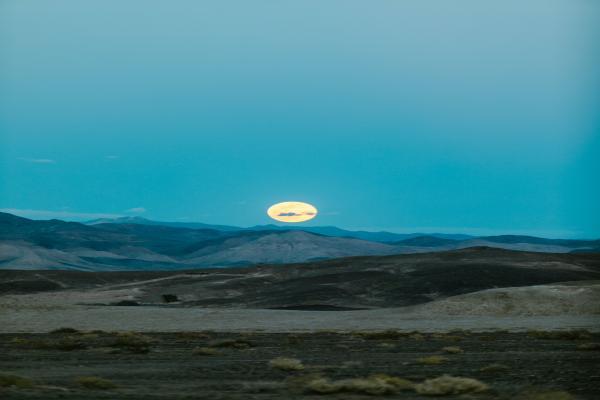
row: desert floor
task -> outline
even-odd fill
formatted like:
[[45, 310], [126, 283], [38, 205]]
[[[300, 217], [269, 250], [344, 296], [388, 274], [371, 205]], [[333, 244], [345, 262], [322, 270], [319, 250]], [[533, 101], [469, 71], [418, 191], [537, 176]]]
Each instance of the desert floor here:
[[[309, 333], [273, 333], [257, 332], [235, 333], [197, 332], [155, 333], [67, 332], [32, 334], [0, 334], [0, 397], [8, 399], [190, 399], [368, 399], [377, 398], [420, 399], [431, 398], [431, 391], [450, 398], [473, 399], [516, 399], [541, 400], [600, 399], [600, 335], [583, 332], [543, 332], [511, 333], [502, 331], [479, 333], [460, 331], [445, 333], [408, 333], [404, 332], [356, 333], [317, 332]], [[478, 380], [441, 385], [438, 381], [426, 381], [446, 374]], [[269, 362], [278, 357], [297, 359], [301, 364], [287, 361], [273, 367]]]

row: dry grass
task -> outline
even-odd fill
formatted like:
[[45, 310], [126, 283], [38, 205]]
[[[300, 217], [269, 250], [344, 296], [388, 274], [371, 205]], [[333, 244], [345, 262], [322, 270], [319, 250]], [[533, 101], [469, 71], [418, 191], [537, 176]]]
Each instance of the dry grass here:
[[107, 390], [116, 388], [118, 386], [109, 380], [94, 376], [88, 376], [86, 377], [80, 377], [75, 380], [77, 384], [87, 389], [100, 390]]
[[149, 352], [151, 344], [153, 340], [148, 336], [139, 333], [133, 332], [123, 332], [117, 334], [114, 340], [109, 346], [122, 349], [135, 353], [145, 353]]
[[592, 338], [592, 336], [590, 332], [586, 330], [577, 330], [555, 331], [550, 331], [530, 330], [528, 332], [529, 336], [539, 339], [552, 340], [588, 340]]
[[489, 389], [487, 385], [475, 379], [460, 377], [453, 377], [448, 375], [444, 375], [440, 377], [426, 380], [419, 384], [415, 385], [415, 391], [419, 394], [430, 396], [455, 395], [469, 393], [483, 392]]
[[392, 330], [387, 330], [385, 331], [359, 332], [353, 332], [352, 335], [363, 339], [370, 340], [395, 340], [408, 337], [412, 335], [418, 334], [418, 332], [403, 332]]
[[337, 380], [333, 381], [325, 378], [317, 378], [307, 382], [305, 388], [310, 391], [322, 394], [330, 394], [342, 392], [352, 392], [373, 395], [380, 395], [393, 394], [405, 390], [410, 390], [414, 387], [413, 383], [405, 379], [381, 374], [382, 375], [374, 375], [367, 378], [360, 378]]
[[443, 347], [441, 350], [446, 353], [453, 354], [463, 353], [464, 352], [460, 347], [456, 346], [445, 346], [447, 347]]
[[44, 340], [34, 339], [16, 338], [12, 339], [10, 343], [18, 347], [29, 349], [46, 350], [54, 350], [69, 351], [86, 349], [88, 346], [84, 341], [77, 337], [69, 336], [56, 340]]
[[75, 334], [81, 332], [78, 330], [73, 328], [67, 327], [63, 327], [58, 329], [57, 329], [50, 332], [50, 334]]
[[518, 397], [518, 400], [575, 400], [577, 398], [567, 392], [563, 391], [541, 391], [539, 392], [532, 392], [526, 393]]
[[206, 340], [211, 339], [210, 335], [204, 332], [193, 332], [188, 331], [184, 332], [177, 332], [176, 334], [178, 338], [189, 340], [202, 340], [202, 339]]
[[577, 349], [580, 350], [596, 350], [594, 351], [600, 350], [600, 343], [585, 343], [577, 346]]
[[15, 375], [4, 374], [0, 374], [0, 387], [8, 387], [25, 388], [29, 388], [33, 387], [33, 383], [31, 380]]
[[510, 370], [510, 367], [507, 366], [502, 364], [497, 363], [493, 363], [483, 367], [479, 369], [480, 372], [492, 374], [506, 372]]
[[228, 348], [226, 347], [232, 348], [243, 349], [255, 346], [253, 343], [247, 340], [239, 339], [223, 339], [221, 340], [216, 340], [209, 343], [209, 347], [222, 348]]
[[304, 369], [304, 365], [300, 360], [293, 358], [278, 357], [273, 359], [269, 361], [269, 365], [274, 368], [286, 371], [299, 371]]
[[445, 357], [436, 355], [432, 355], [432, 356], [423, 357], [416, 360], [417, 363], [427, 365], [438, 365], [446, 362], [450, 360], [449, 359]]
[[452, 341], [457, 342], [455, 341], [460, 341], [464, 338], [461, 336], [452, 334], [444, 333], [435, 333], [430, 336], [434, 339], [438, 339], [446, 341]]
[[221, 352], [220, 352], [214, 348], [206, 347], [197, 347], [192, 350], [192, 354], [194, 355], [213, 356], [221, 354]]

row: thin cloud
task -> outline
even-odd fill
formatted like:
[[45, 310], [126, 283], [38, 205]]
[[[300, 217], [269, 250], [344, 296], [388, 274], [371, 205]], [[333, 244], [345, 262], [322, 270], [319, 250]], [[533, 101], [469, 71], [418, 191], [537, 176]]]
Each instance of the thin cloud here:
[[126, 213], [144, 213], [148, 210], [146, 208], [142, 207], [136, 207], [132, 208], [125, 210]]
[[52, 164], [56, 163], [56, 161], [52, 159], [36, 158], [28, 158], [18, 157], [19, 160], [31, 163], [42, 164]]
[[9, 213], [26, 218], [35, 219], [54, 219], [75, 220], [79, 221], [84, 220], [88, 220], [102, 218], [118, 218], [124, 216], [120, 214], [102, 213], [73, 212], [69, 211], [43, 210], [24, 209], [6, 208], [0, 208], [0, 212]]
[[116, 155], [108, 155], [106, 156], [105, 157], [105, 158], [111, 160], [117, 159], [120, 157]]

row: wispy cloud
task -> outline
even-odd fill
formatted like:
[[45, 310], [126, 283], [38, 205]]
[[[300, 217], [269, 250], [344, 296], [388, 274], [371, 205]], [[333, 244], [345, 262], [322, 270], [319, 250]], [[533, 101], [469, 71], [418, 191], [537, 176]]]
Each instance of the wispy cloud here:
[[79, 212], [48, 210], [19, 209], [11, 208], [0, 208], [0, 212], [8, 213], [20, 216], [25, 218], [38, 219], [59, 219], [79, 221], [101, 218], [116, 218], [124, 216], [120, 214], [104, 213], [93, 213]]
[[18, 159], [25, 162], [40, 164], [52, 164], [56, 163], [56, 161], [52, 159], [38, 158], [29, 158], [19, 157]]
[[123, 212], [130, 213], [144, 213], [148, 210], [146, 208], [142, 207], [135, 207], [126, 210]]
[[106, 155], [105, 157], [106, 159], [111, 160], [117, 159], [120, 157], [116, 155]]

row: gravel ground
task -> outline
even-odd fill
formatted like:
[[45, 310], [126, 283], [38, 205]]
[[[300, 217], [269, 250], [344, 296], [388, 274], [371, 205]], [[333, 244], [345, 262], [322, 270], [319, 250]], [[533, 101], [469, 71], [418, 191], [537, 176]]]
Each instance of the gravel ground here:
[[[536, 400], [600, 399], [600, 352], [590, 344], [600, 342], [600, 334], [578, 333], [518, 333], [498, 332], [478, 333], [459, 331], [448, 333], [386, 333], [378, 334], [322, 332], [308, 333], [237, 333], [193, 332], [137, 334], [93, 333], [0, 334], [0, 397], [4, 399], [325, 399], [376, 399], [381, 395], [363, 392], [378, 388], [347, 384], [335, 386], [334, 393], [320, 394], [315, 392], [315, 380], [321, 377], [331, 380], [362, 378], [378, 374], [404, 378], [418, 384], [444, 374], [475, 379], [489, 386], [486, 391], [447, 397], [466, 399], [511, 399]], [[277, 357], [292, 357], [302, 362], [299, 370], [280, 370], [269, 365], [269, 361]], [[395, 386], [385, 398], [412, 399], [428, 399], [411, 388], [401, 391]], [[9, 388], [7, 373], [25, 378]], [[444, 356], [440, 363], [418, 360], [430, 356]], [[102, 378], [109, 382], [92, 379], [77, 381], [86, 376]]]
[[330, 329], [347, 331], [392, 329], [428, 331], [446, 331], [454, 329], [466, 329], [480, 331], [499, 329], [514, 331], [523, 331], [531, 329], [552, 330], [577, 329], [587, 329], [593, 331], [600, 331], [599, 317], [594, 315], [588, 316], [514, 316], [506, 317], [484, 316], [443, 316], [435, 315], [431, 318], [409, 313], [402, 309], [388, 309], [349, 311], [300, 311], [278, 310], [176, 308], [135, 306], [131, 307], [117, 306], [73, 306], [64, 308], [8, 309], [0, 309], [0, 332], [8, 333], [17, 332], [46, 332], [66, 326], [87, 330], [99, 329], [111, 331], [115, 330], [155, 332], [172, 332], [192, 330], [288, 332], [308, 332], [317, 330]]

